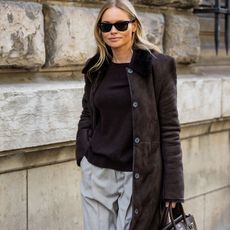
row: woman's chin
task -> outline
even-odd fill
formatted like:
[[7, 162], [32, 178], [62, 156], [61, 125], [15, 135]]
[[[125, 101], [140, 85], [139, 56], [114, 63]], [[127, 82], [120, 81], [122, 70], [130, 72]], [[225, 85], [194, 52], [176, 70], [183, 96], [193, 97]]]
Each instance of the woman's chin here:
[[111, 42], [106, 45], [110, 46], [111, 48], [115, 48], [114, 49], [122, 47], [122, 46], [123, 45], [118, 42]]

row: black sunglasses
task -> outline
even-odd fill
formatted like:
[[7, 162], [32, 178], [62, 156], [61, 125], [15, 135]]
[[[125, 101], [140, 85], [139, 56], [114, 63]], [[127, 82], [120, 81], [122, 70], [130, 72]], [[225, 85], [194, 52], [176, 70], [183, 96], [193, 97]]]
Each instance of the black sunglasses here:
[[114, 27], [119, 31], [126, 31], [128, 29], [128, 25], [129, 23], [133, 23], [135, 20], [136, 19], [128, 21], [124, 21], [113, 23], [109, 23], [105, 22], [99, 23], [99, 27], [102, 32], [107, 32], [111, 31], [112, 27], [112, 26], [116, 26]]

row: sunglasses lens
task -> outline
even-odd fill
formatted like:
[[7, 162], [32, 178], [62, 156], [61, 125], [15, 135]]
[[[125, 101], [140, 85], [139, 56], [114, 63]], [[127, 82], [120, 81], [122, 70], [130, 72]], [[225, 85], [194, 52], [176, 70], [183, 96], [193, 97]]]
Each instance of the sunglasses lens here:
[[127, 30], [129, 22], [127, 21], [123, 21], [125, 22], [119, 22], [114, 24], [116, 29], [119, 31], [123, 31]]
[[115, 24], [107, 23], [100, 23], [99, 26], [101, 31], [104, 32], [109, 32], [112, 28], [113, 24], [114, 25], [117, 30], [120, 31], [126, 31], [128, 29], [128, 25], [129, 23], [133, 23], [134, 20], [130, 21], [125, 21], [114, 23]]
[[104, 32], [109, 32], [111, 30], [112, 26], [112, 24], [108, 23], [101, 23], [100, 26], [101, 31]]

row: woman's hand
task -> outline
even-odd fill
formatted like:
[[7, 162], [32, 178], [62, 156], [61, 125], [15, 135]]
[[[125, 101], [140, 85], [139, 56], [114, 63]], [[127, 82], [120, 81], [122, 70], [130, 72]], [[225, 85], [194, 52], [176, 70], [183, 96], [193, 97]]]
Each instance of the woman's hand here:
[[[171, 203], [171, 207], [174, 208], [176, 207], [176, 202], [171, 202]], [[166, 202], [165, 205], [167, 207], [169, 207], [169, 204], [170, 202]]]

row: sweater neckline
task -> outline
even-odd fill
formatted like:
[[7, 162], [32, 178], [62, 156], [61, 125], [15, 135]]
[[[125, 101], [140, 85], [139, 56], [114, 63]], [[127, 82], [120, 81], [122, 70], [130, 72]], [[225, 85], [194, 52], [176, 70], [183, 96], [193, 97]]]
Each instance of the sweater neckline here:
[[111, 62], [112, 65], [117, 66], [127, 66], [131, 63], [119, 63]]

